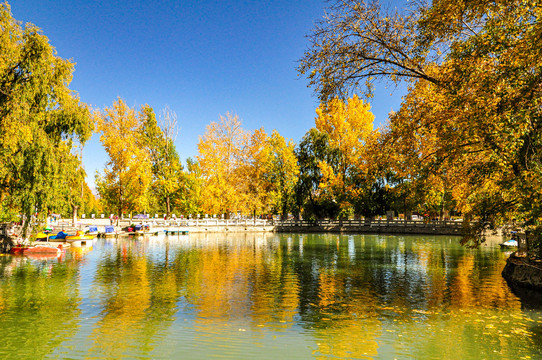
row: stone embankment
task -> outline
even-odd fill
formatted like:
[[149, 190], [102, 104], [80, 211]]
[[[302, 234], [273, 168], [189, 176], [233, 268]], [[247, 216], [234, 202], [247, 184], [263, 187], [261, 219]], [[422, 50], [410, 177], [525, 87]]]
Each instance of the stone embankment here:
[[536, 261], [530, 260], [526, 257], [522, 256], [517, 256], [515, 253], [510, 256], [502, 273], [502, 275], [511, 285], [533, 289], [538, 291], [542, 291], [542, 261]]

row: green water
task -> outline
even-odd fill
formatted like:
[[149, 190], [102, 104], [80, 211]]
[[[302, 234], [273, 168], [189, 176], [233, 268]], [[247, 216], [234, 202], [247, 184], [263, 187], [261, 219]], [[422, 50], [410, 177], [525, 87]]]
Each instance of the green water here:
[[539, 298], [514, 294], [500, 275], [508, 255], [493, 243], [476, 250], [462, 248], [455, 237], [348, 235], [193, 234], [189, 236], [133, 238], [98, 240], [93, 249], [84, 251], [71, 249], [61, 258], [0, 257], [0, 327], [3, 331], [0, 352], [1, 359], [38, 359], [42, 358], [95, 359], [258, 359], [542, 359], [542, 305]]

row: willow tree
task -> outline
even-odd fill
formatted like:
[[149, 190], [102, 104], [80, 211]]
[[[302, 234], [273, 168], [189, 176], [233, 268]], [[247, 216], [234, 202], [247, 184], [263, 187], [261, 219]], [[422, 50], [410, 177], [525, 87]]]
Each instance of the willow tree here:
[[65, 166], [64, 160], [69, 157], [74, 158], [77, 149], [87, 141], [92, 131], [92, 121], [89, 109], [68, 86], [71, 81], [74, 63], [59, 57], [39, 28], [30, 24], [23, 26], [11, 16], [10, 5], [6, 2], [0, 5], [0, 87], [0, 202], [2, 206], [2, 212], [10, 211], [22, 214], [27, 220], [34, 213], [44, 214], [59, 207], [65, 200], [61, 193], [64, 180], [74, 175], [81, 161], [76, 158], [74, 166]]
[[[354, 91], [368, 91], [376, 80], [396, 81], [408, 80], [410, 90], [399, 112], [390, 119], [392, 137], [399, 150], [406, 138], [402, 129], [409, 126], [435, 137], [432, 150], [419, 159], [418, 172], [424, 176], [436, 175], [441, 178], [450, 172], [468, 175], [461, 186], [464, 191], [461, 198], [466, 219], [477, 219], [477, 225], [470, 237], [475, 243], [483, 239], [479, 235], [485, 230], [515, 219], [538, 234], [542, 234], [540, 223], [542, 219], [542, 154], [540, 93], [542, 74], [540, 41], [542, 8], [538, 0], [486, 0], [467, 2], [440, 0], [428, 4], [417, 2], [403, 12], [383, 9], [377, 1], [344, 0], [336, 3], [312, 35], [310, 48], [301, 61], [300, 72], [306, 73], [322, 100]], [[424, 107], [422, 103], [438, 101], [438, 110]]]
[[144, 121], [146, 117], [144, 108], [139, 112], [129, 107], [120, 97], [111, 108], [104, 108], [98, 120], [97, 129], [101, 133], [100, 140], [109, 156], [103, 176], [97, 176], [97, 189], [106, 208], [115, 209], [119, 217], [124, 213], [128, 214], [134, 211], [140, 211], [145, 212], [148, 208], [148, 193], [152, 175], [150, 159], [143, 132]]

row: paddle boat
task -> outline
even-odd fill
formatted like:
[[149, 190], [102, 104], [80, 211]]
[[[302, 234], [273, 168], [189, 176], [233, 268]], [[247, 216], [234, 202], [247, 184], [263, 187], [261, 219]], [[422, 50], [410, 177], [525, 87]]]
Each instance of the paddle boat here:
[[115, 231], [115, 227], [112, 225], [108, 225], [104, 227], [104, 233], [101, 233], [102, 236], [107, 237], [114, 237], [118, 235], [119, 234]]
[[51, 234], [47, 232], [40, 232], [36, 234], [36, 241], [47, 241], [50, 239], [54, 238], [54, 235]]
[[56, 238], [56, 235], [53, 234], [53, 229], [48, 227], [49, 228], [45, 228], [42, 232], [38, 232], [36, 236], [36, 241], [48, 241]]
[[499, 244], [501, 248], [517, 248], [518, 246], [518, 244], [517, 240], [513, 239], [509, 239], [511, 240], [508, 240], [503, 243]]
[[517, 232], [513, 231], [511, 233], [511, 239], [508, 240], [500, 244], [499, 244], [501, 248], [517, 248], [518, 246], [517, 236]]
[[151, 229], [150, 225], [146, 224], [137, 224], [131, 226], [127, 228], [127, 234], [130, 235], [142, 236], [145, 235], [156, 235], [160, 232], [157, 230]]
[[86, 230], [85, 233], [86, 235], [90, 235], [97, 236], [98, 234], [98, 230], [97, 226], [93, 225], [89, 225]]
[[77, 247], [85, 247], [92, 246], [95, 236], [86, 234], [82, 231], [80, 230], [76, 232], [76, 235], [71, 235], [66, 237], [66, 242], [70, 243], [72, 246]]
[[36, 254], [43, 255], [43, 254], [60, 255], [64, 252], [64, 248], [61, 243], [56, 247], [51, 244], [39, 244], [31, 246], [21, 245], [17, 245], [11, 248], [10, 253], [16, 255], [32, 255]]

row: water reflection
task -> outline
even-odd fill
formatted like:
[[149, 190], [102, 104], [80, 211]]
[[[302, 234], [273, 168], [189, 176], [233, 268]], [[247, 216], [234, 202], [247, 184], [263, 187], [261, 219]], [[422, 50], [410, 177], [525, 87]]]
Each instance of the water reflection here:
[[78, 270], [77, 260], [70, 257], [24, 256], [17, 256], [5, 255], [0, 258], [0, 327], [4, 332], [3, 340], [0, 346], [0, 357], [4, 359], [42, 358], [50, 354], [61, 345], [64, 340], [77, 332], [78, 328], [78, 317], [80, 313], [78, 306], [81, 300], [77, 286]]
[[[342, 235], [192, 234], [188, 236], [125, 238], [99, 241], [91, 252], [69, 253], [66, 258], [37, 262], [2, 256], [0, 267], [0, 324], [19, 335], [36, 356], [115, 358], [127, 357], [150, 358], [207, 358], [212, 357], [241, 358], [390, 358], [443, 359], [514, 358], [542, 356], [541, 309], [525, 308], [500, 275], [506, 256], [497, 246], [471, 250], [460, 247], [456, 238], [441, 237]], [[16, 344], [0, 346], [2, 355], [14, 350]], [[22, 322], [38, 330], [31, 332], [18, 326]], [[83, 304], [91, 303], [94, 310], [90, 313]], [[81, 318], [84, 311], [92, 314], [92, 318]], [[79, 291], [88, 286], [88, 294]]]

